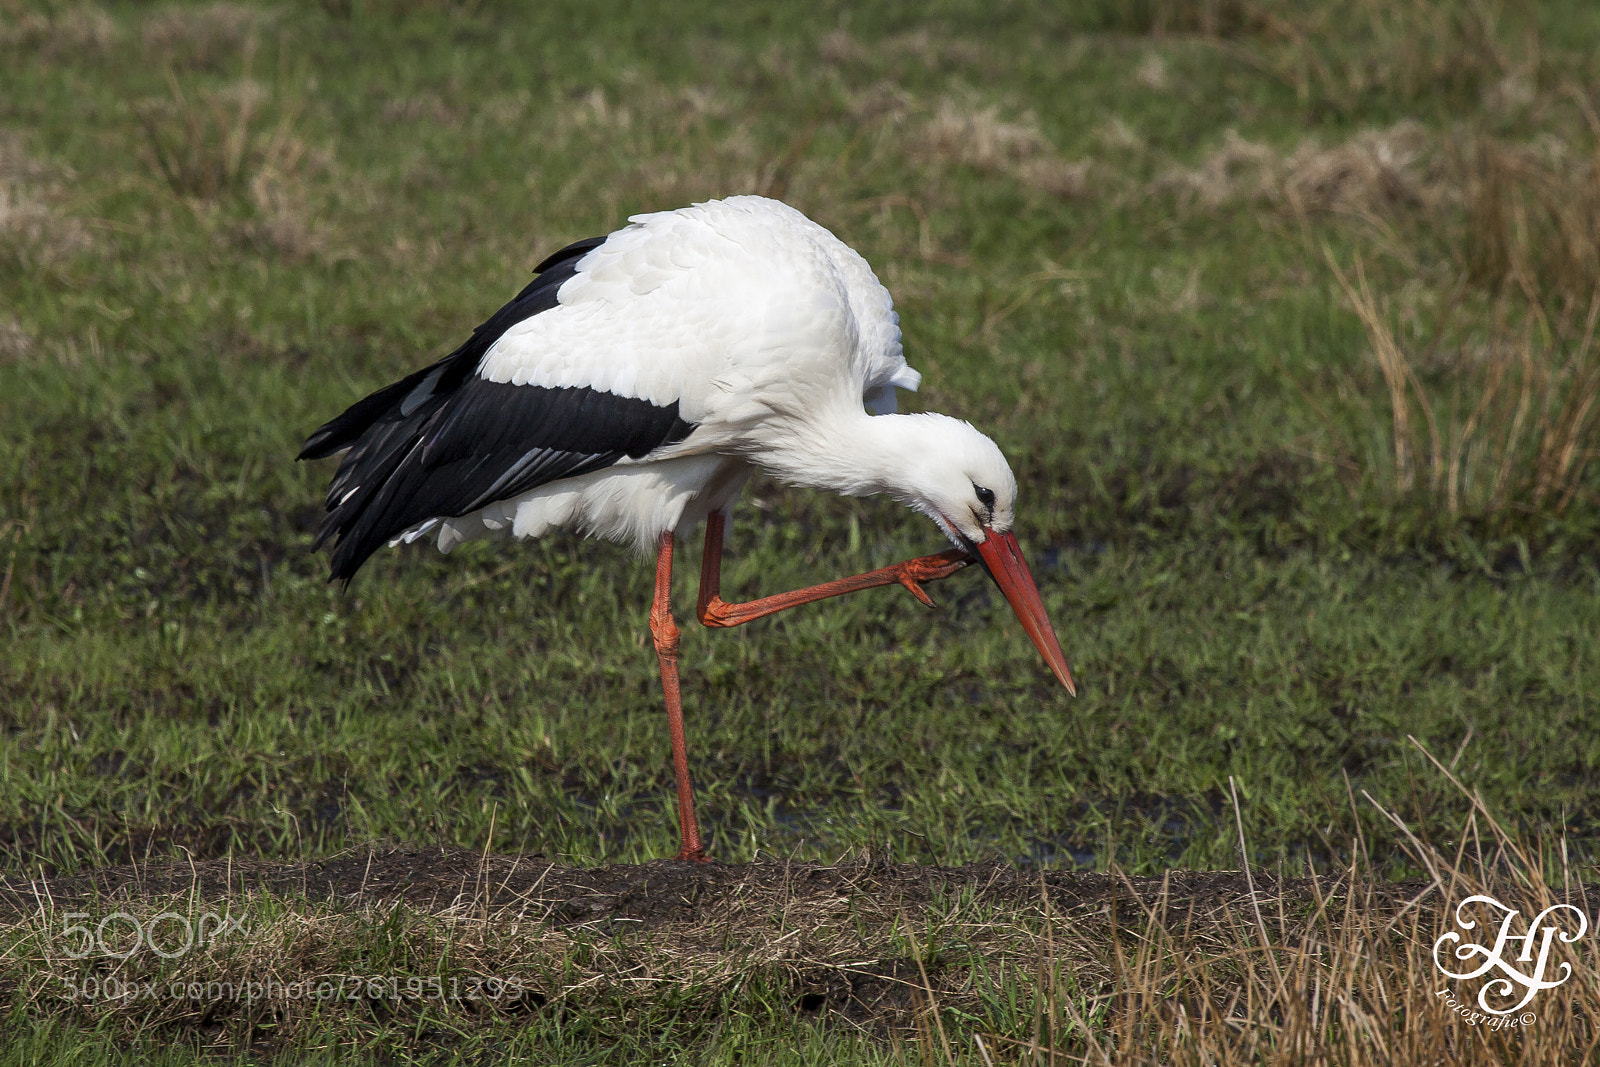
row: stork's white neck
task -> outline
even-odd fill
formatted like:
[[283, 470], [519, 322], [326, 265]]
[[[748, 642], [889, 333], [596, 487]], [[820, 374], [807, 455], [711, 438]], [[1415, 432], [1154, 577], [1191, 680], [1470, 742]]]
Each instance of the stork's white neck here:
[[749, 457], [782, 479], [793, 484], [854, 496], [885, 494], [934, 519], [954, 541], [957, 532], [970, 541], [982, 541], [984, 527], [1004, 532], [1014, 522], [1015, 478], [996, 444], [969, 424], [947, 416], [930, 413], [871, 416], [857, 406], [837, 405], [808, 410], [803, 418], [774, 419], [764, 426], [762, 446]]
[[808, 412], [805, 420], [776, 420], [761, 452], [752, 458], [774, 475], [791, 484], [854, 496], [885, 493], [912, 504], [918, 468], [940, 450], [929, 419], [945, 421], [942, 416], [910, 415], [870, 415], [857, 407]]

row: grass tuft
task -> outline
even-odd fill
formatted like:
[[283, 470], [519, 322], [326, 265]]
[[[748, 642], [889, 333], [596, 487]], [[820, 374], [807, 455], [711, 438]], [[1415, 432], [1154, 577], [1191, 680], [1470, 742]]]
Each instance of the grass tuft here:
[[1328, 263], [1344, 295], [1361, 322], [1382, 373], [1390, 410], [1391, 449], [1384, 458], [1389, 490], [1398, 498], [1416, 499], [1454, 518], [1486, 519], [1503, 533], [1530, 517], [1566, 514], [1577, 498], [1590, 494], [1585, 478], [1588, 463], [1600, 450], [1600, 356], [1594, 347], [1596, 322], [1600, 315], [1599, 290], [1578, 333], [1562, 330], [1552, 343], [1541, 343], [1534, 323], [1517, 336], [1502, 333], [1453, 359], [1432, 359], [1443, 371], [1426, 384], [1390, 324], [1391, 315], [1371, 291], [1362, 262], [1357, 259], [1353, 281], [1328, 253]]
[[1534, 304], [1585, 307], [1600, 290], [1600, 122], [1587, 95], [1573, 87], [1571, 97], [1581, 110], [1590, 134], [1588, 150], [1571, 142], [1547, 142], [1537, 145], [1508, 143], [1490, 136], [1479, 136], [1466, 151], [1466, 217], [1462, 254], [1467, 275], [1475, 283], [1490, 288], [1513, 286]]
[[278, 104], [270, 87], [248, 77], [218, 88], [184, 88], [170, 70], [167, 75], [169, 96], [134, 105], [133, 111], [145, 133], [145, 146], [155, 169], [175, 195], [210, 200], [256, 191], [295, 171], [305, 154], [305, 144], [293, 130], [299, 109], [294, 103]]

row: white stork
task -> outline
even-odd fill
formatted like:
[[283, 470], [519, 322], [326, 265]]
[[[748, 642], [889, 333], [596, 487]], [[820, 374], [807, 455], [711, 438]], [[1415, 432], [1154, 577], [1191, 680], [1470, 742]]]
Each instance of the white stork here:
[[[332, 538], [331, 579], [348, 581], [379, 546], [434, 536], [441, 551], [479, 537], [533, 538], [559, 527], [634, 545], [658, 560], [651, 624], [666, 700], [679, 805], [681, 860], [704, 860], [686, 755], [677, 666], [679, 632], [669, 605], [674, 542], [707, 523], [697, 617], [708, 627], [735, 626], [789, 607], [873, 586], [899, 584], [931, 607], [922, 586], [978, 560], [996, 582], [1056, 677], [1073, 692], [1068, 666], [1013, 533], [1016, 481], [998, 446], [967, 423], [940, 414], [895, 414], [895, 388], [916, 389], [921, 375], [906, 364], [892, 298], [860, 255], [794, 208], [759, 196], [740, 196], [637, 217], [613, 234], [572, 244], [543, 260], [530, 284], [445, 358], [361, 400], [310, 435], [299, 459], [343, 455], [329, 490], [316, 548]], [[790, 484], [849, 495], [887, 494], [933, 519], [956, 548], [882, 569], [746, 603], [725, 603], [718, 594], [724, 528], [740, 490], [757, 467]]]

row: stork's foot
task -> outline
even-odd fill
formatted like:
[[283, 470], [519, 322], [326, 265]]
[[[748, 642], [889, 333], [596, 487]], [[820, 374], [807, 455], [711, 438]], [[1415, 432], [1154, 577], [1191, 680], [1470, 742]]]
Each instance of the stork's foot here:
[[673, 859], [680, 862], [709, 863], [715, 862], [704, 852], [703, 848], [690, 848], [684, 845]]
[[894, 567], [896, 580], [924, 605], [934, 607], [935, 603], [922, 587], [921, 583], [949, 577], [973, 562], [973, 557], [960, 549], [951, 549], [939, 554], [908, 560]]

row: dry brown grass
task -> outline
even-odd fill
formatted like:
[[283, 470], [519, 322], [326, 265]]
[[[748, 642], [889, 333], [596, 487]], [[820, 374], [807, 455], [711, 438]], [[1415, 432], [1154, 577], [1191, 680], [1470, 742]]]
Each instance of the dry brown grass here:
[[1279, 188], [1283, 199], [1296, 213], [1326, 211], [1369, 215], [1404, 207], [1429, 207], [1443, 194], [1437, 169], [1432, 164], [1432, 139], [1420, 123], [1406, 119], [1384, 130], [1364, 131], [1342, 144], [1325, 149], [1312, 140], [1300, 144], [1285, 162]]
[[[1054, 924], [1048, 897], [1042, 898], [1040, 954], [1031, 985], [1036, 1020], [1031, 1038], [973, 1035], [983, 1063], [1162, 1065], [1572, 1064], [1593, 1062], [1600, 1045], [1600, 973], [1595, 966], [1597, 941], [1589, 886], [1569, 863], [1565, 841], [1529, 845], [1508, 832], [1446, 766], [1423, 750], [1436, 769], [1471, 801], [1472, 811], [1457, 843], [1444, 850], [1416, 838], [1399, 818], [1362, 793], [1398, 829], [1425, 880], [1397, 888], [1366, 873], [1364, 843], [1351, 841], [1349, 865], [1330, 876], [1298, 883], [1299, 896], [1280, 883], [1251, 878], [1250, 897], [1196, 922], [1195, 903], [1166, 880], [1155, 895], [1128, 890], [1139, 909], [1130, 923], [1111, 910], [1106, 945], [1092, 949], [1072, 924]], [[1457, 906], [1481, 893], [1519, 913], [1507, 931], [1517, 935], [1552, 906], [1571, 905], [1586, 916], [1580, 931], [1576, 911], [1564, 911], [1543, 975], [1548, 981], [1570, 967], [1570, 979], [1504, 1016], [1524, 993], [1497, 968], [1475, 981], [1456, 981], [1441, 973], [1440, 964], [1464, 973], [1483, 957], [1451, 956], [1457, 944], [1492, 944], [1501, 912], [1467, 909], [1476, 931], [1458, 927]], [[955, 1062], [942, 1029], [922, 1027], [923, 1062]], [[1512, 943], [1504, 958], [1527, 975], [1535, 970]], [[1103, 974], [1083, 966], [1086, 956], [1105, 962]], [[935, 987], [923, 979], [929, 1004], [939, 1003]], [[1240, 824], [1241, 855], [1249, 851]]]
[[1026, 115], [1015, 121], [1002, 120], [998, 107], [965, 103], [946, 97], [941, 99], [921, 130], [919, 146], [927, 157], [944, 162], [955, 162], [986, 170], [999, 170], [1051, 151], [1050, 145], [1038, 128], [1034, 116]]
[[1205, 156], [1195, 168], [1172, 167], [1157, 177], [1151, 186], [1151, 193], [1177, 195], [1180, 199], [1195, 202], [1205, 209], [1215, 209], [1234, 202], [1252, 202], [1270, 193], [1274, 175], [1281, 163], [1271, 147], [1247, 140], [1230, 128], [1224, 134], [1223, 144]]
[[0, 130], [0, 256], [14, 257], [26, 270], [56, 269], [92, 246], [91, 235], [82, 221], [64, 210], [65, 186], [71, 177], [70, 173], [42, 161], [28, 152], [22, 137], [14, 131]]
[[1433, 137], [1415, 120], [1403, 120], [1386, 129], [1361, 131], [1344, 142], [1329, 147], [1311, 137], [1282, 155], [1266, 144], [1249, 141], [1233, 130], [1225, 131], [1222, 145], [1204, 157], [1196, 168], [1170, 167], [1150, 187], [1154, 193], [1176, 193], [1209, 210], [1240, 203], [1274, 206], [1298, 216], [1329, 212], [1376, 218], [1403, 209], [1425, 209], [1445, 203], [1453, 196], [1450, 175], [1444, 172]]
[[[1418, 497], [1449, 515], [1488, 519], [1505, 528], [1519, 515], [1564, 514], [1586, 490], [1585, 473], [1596, 453], [1600, 406], [1600, 357], [1594, 345], [1600, 291], [1591, 300], [1583, 324], [1557, 323], [1546, 341], [1537, 322], [1514, 332], [1503, 321], [1490, 341], [1462, 351], [1453, 358], [1407, 350], [1392, 325], [1388, 302], [1374, 296], [1359, 258], [1351, 278], [1328, 252], [1326, 258], [1343, 293], [1362, 323], [1382, 375], [1390, 412], [1391, 448], [1380, 461], [1355, 466], [1378, 475], [1396, 497]], [[1426, 381], [1418, 369], [1425, 361], [1430, 372]]]
[[1165, 92], [1170, 86], [1170, 78], [1165, 60], [1159, 53], [1151, 52], [1146, 54], [1134, 70], [1134, 80], [1145, 88], [1158, 92]]
[[1477, 137], [1465, 148], [1458, 166], [1463, 175], [1466, 220], [1461, 247], [1465, 270], [1472, 281], [1491, 288], [1513, 285], [1533, 304], [1586, 305], [1600, 284], [1600, 122], [1586, 94], [1574, 88], [1570, 93], [1587, 120], [1592, 139], [1587, 147], [1552, 139], [1534, 145], [1510, 143], [1488, 136]]
[[234, 225], [233, 235], [239, 243], [255, 249], [270, 251], [288, 261], [302, 261], [319, 256], [326, 257], [332, 253], [330, 238], [308, 207], [305, 185], [292, 168], [285, 170], [275, 166], [265, 166], [250, 179], [247, 197], [253, 209], [252, 217]]
[[1015, 120], [1003, 119], [999, 106], [983, 106], [946, 96], [941, 99], [913, 136], [909, 147], [914, 157], [934, 166], [964, 165], [983, 172], [1008, 174], [1025, 186], [1060, 197], [1080, 197], [1089, 190], [1090, 162], [1063, 160], [1038, 127], [1035, 117], [1027, 113]]
[[[1254, 926], [1247, 915], [1212, 930], [1174, 929], [1168, 894], [1148, 908], [1143, 925], [1116, 931], [1104, 1032], [1091, 1038], [1082, 1062], [1110, 1064], [1570, 1064], [1591, 1061], [1600, 1035], [1600, 993], [1592, 966], [1593, 940], [1557, 950], [1554, 966], [1570, 962], [1575, 975], [1568, 984], [1537, 999], [1531, 1022], [1519, 1029], [1491, 1030], [1496, 1021], [1485, 1012], [1473, 1017], [1452, 1013], [1447, 997], [1472, 1008], [1477, 989], [1470, 983], [1451, 983], [1436, 970], [1431, 949], [1449, 925], [1449, 905], [1479, 892], [1494, 897], [1529, 918], [1557, 901], [1575, 900], [1592, 915], [1584, 886], [1572, 895], [1520, 870], [1510, 874], [1423, 847], [1437, 874], [1406, 911], [1355, 878], [1317, 896], [1309, 915]], [[1083, 1011], [1062, 997], [1056, 1016], [1058, 1023], [1082, 1027]], [[1282, 904], [1270, 896], [1262, 904], [1266, 913]], [[1500, 861], [1514, 865], [1520, 860], [1501, 853]]]
[[822, 37], [818, 44], [818, 56], [823, 62], [835, 65], [862, 64], [869, 62], [872, 57], [872, 51], [846, 30], [840, 27], [832, 31]]
[[[35, 338], [14, 316], [0, 320], [0, 364], [21, 360], [31, 353], [35, 344]], [[0, 596], [0, 610], [4, 605], [4, 598]]]

